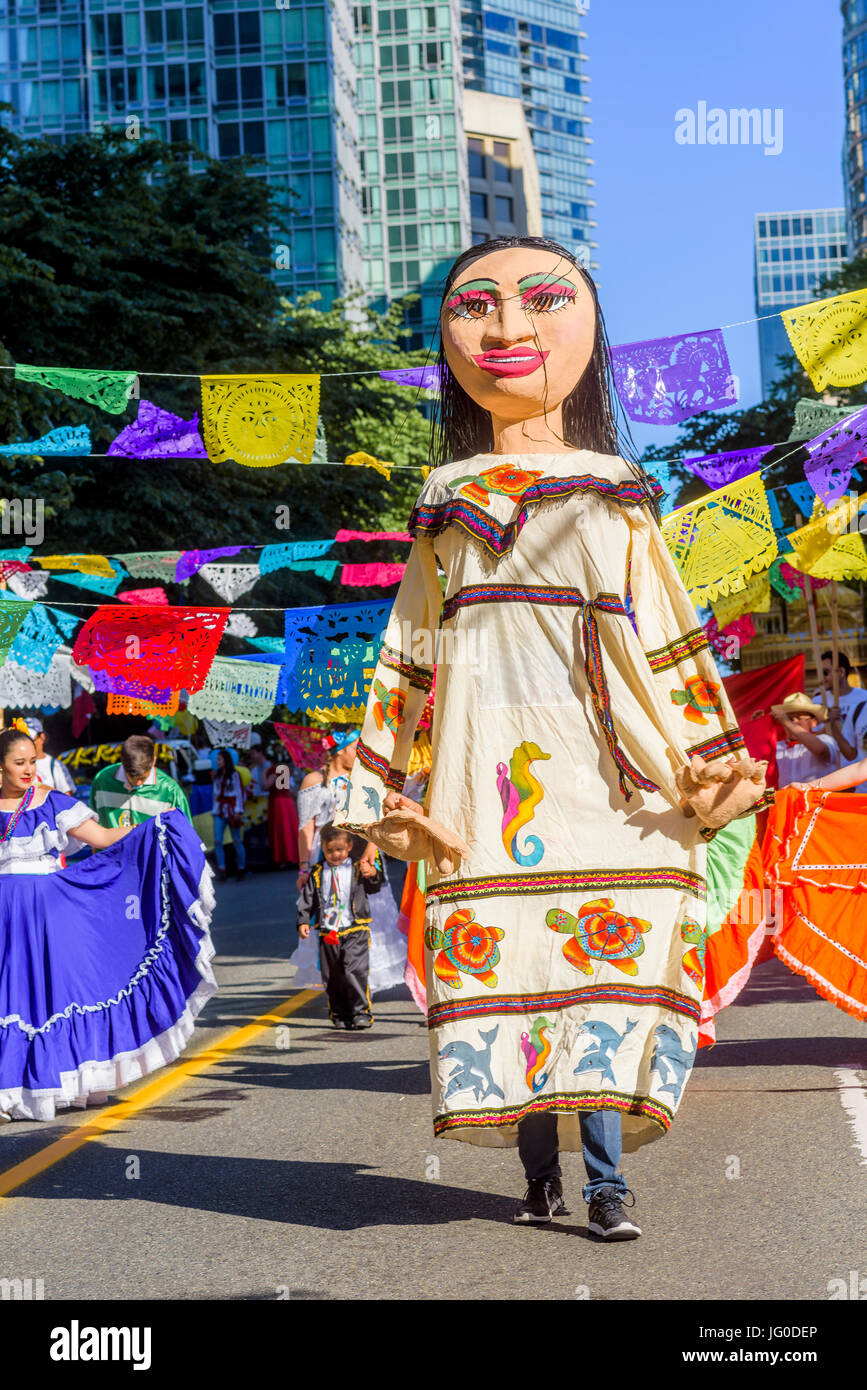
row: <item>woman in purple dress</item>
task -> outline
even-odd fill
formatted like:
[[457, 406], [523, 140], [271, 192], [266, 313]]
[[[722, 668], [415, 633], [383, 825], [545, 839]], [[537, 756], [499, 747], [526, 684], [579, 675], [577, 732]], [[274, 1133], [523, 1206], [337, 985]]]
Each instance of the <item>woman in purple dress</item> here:
[[[0, 1119], [52, 1120], [57, 1109], [77, 1105], [145, 1075], [178, 1057], [191, 1034], [195, 1018], [217, 987], [210, 963], [214, 953], [208, 929], [214, 898], [203, 848], [186, 817], [174, 811], [127, 830], [101, 828], [93, 811], [75, 799], [38, 783], [34, 743], [14, 727], [0, 734]], [[60, 859], [72, 840], [103, 851], [64, 868]]]

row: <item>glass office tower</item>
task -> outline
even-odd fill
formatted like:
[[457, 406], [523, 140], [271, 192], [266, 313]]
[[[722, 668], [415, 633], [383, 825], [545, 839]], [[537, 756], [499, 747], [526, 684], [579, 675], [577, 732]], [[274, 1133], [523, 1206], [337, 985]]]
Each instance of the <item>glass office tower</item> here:
[[589, 264], [595, 249], [590, 147], [587, 82], [583, 44], [586, 36], [581, 27], [585, 6], [575, 0], [465, 0], [461, 7], [465, 83], [469, 87], [521, 100], [534, 147], [539, 174], [544, 234], [558, 241]]
[[421, 295], [406, 315], [407, 347], [428, 347], [437, 328], [443, 277], [452, 260], [471, 241], [466, 142], [463, 129], [460, 33], [460, 6], [453, 0], [430, 4], [386, 2], [355, 6], [356, 49], [360, 111], [365, 281], [372, 303], [379, 308], [409, 292]]
[[847, 254], [845, 209], [814, 210], [758, 213], [755, 219], [755, 299], [758, 327], [763, 396], [767, 396], [770, 386], [779, 374], [778, 355], [794, 360], [794, 355], [779, 312], [817, 298], [820, 281], [840, 266]]
[[210, 4], [147, 0], [0, 0], [0, 98], [15, 108], [1, 118], [22, 135], [43, 135], [59, 141], [108, 123], [135, 138], [147, 128], [170, 142], [190, 139], [198, 149], [215, 157], [252, 156], [253, 172], [270, 180], [292, 225], [288, 249], [275, 257], [275, 276], [290, 295], [318, 288], [327, 306], [336, 295], [362, 284], [361, 199], [356, 81], [353, 60], [352, 10], [347, 0], [265, 6], [258, 0], [211, 0]]
[[867, 138], [867, 0], [843, 0], [841, 7], [843, 19], [843, 58], [846, 118], [843, 159], [843, 177], [847, 214], [849, 250], [854, 254], [867, 249], [867, 169], [865, 165], [865, 142]]

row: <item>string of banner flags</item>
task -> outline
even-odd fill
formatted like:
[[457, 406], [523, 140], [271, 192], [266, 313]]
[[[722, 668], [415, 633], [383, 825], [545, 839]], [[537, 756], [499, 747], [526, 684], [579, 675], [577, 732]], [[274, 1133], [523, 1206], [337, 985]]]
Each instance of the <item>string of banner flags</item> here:
[[[188, 421], [152, 402], [140, 398], [137, 419], [123, 428], [109, 447], [108, 455], [135, 459], [194, 458], [259, 467], [327, 460], [315, 458], [321, 375], [308, 373], [249, 374], [200, 374], [201, 430], [197, 411]], [[732, 374], [723, 328], [622, 344], [611, 348], [611, 367], [624, 409], [633, 422], [671, 426], [697, 414], [738, 404], [737, 378]], [[792, 348], [818, 393], [830, 386], [849, 388], [867, 379], [867, 290], [858, 290], [781, 311]], [[58, 367], [16, 363], [12, 368], [16, 380], [49, 388], [113, 414], [123, 414], [132, 399], [140, 376], [174, 374]], [[1, 454], [57, 454], [90, 453], [90, 434], [84, 425], [53, 430], [41, 439], [2, 445]], [[435, 392], [440, 384], [436, 365], [378, 371], [382, 379]], [[364, 454], [346, 459], [384, 470], [390, 467]]]
[[[262, 723], [280, 703], [322, 723], [360, 720], [391, 600], [284, 609], [283, 637], [260, 637], [249, 610], [234, 606], [264, 574], [301, 569], [348, 586], [388, 587], [402, 578], [404, 563], [347, 564], [327, 555], [332, 546], [353, 540], [409, 543], [409, 533], [341, 530], [330, 538], [268, 545], [243, 544], [206, 549], [91, 555], [35, 555], [28, 545], [0, 553], [0, 707], [57, 709], [71, 704], [73, 687], [106, 693], [109, 713], [173, 716], [183, 703], [198, 718], [241, 724]], [[867, 411], [800, 401], [790, 439], [806, 455], [803, 481], [784, 484], [806, 522], [787, 534], [774, 493], [763, 481], [773, 444], [683, 460], [683, 465], [714, 490], [663, 517], [663, 535], [696, 606], [714, 610], [705, 630], [715, 648], [727, 632], [747, 641], [754, 632], [751, 615], [768, 611], [772, 589], [788, 603], [836, 580], [867, 579], [867, 555], [857, 518], [867, 501], [856, 464], [867, 456]], [[137, 417], [109, 447], [109, 456], [144, 458], [192, 457], [266, 467], [282, 462], [324, 460], [318, 376], [286, 374], [274, 377], [202, 376], [202, 428], [142, 399]], [[611, 367], [631, 419], [667, 425], [731, 403], [732, 379], [721, 329], [614, 347]], [[867, 312], [867, 291], [858, 291], [782, 312], [793, 348], [817, 390], [854, 385], [867, 378], [867, 338], [859, 333]], [[37, 382], [120, 415], [130, 401], [138, 374], [16, 365], [16, 380]], [[83, 453], [91, 447], [86, 426], [63, 427], [34, 442], [0, 446], [1, 454]], [[68, 605], [95, 609], [86, 620], [43, 601], [50, 579], [97, 592], [102, 601]], [[223, 602], [217, 607], [170, 604], [164, 583], [185, 584], [199, 573]], [[401, 384], [437, 389], [435, 367], [380, 372]], [[244, 638], [256, 651], [232, 658], [217, 654], [223, 634]], [[345, 460], [389, 474], [390, 465], [358, 453]], [[118, 591], [125, 580], [162, 582]], [[248, 427], [253, 417], [269, 422], [265, 431]], [[254, 549], [259, 557], [225, 562]]]

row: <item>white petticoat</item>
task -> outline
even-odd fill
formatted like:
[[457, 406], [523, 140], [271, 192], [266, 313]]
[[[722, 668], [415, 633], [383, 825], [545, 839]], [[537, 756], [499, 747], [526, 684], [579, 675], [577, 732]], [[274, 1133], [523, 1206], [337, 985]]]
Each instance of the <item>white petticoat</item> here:
[[[404, 983], [407, 948], [407, 940], [397, 927], [398, 907], [387, 880], [378, 892], [369, 896], [372, 920], [370, 950], [369, 991], [372, 996]], [[322, 981], [318, 961], [318, 938], [315, 928], [311, 928], [310, 936], [300, 941], [289, 962], [296, 969], [292, 982], [294, 987], [304, 988], [321, 987]]]

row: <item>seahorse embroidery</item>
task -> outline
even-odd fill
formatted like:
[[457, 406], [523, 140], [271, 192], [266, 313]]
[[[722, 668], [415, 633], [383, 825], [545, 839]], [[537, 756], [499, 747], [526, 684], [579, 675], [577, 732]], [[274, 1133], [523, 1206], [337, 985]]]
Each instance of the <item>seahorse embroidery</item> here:
[[497, 786], [503, 806], [502, 837], [504, 846], [511, 859], [521, 867], [532, 867], [540, 862], [544, 853], [544, 845], [539, 837], [531, 835], [527, 837], [524, 850], [519, 849], [517, 841], [518, 832], [534, 817], [536, 807], [544, 795], [543, 787], [530, 771], [530, 763], [535, 760], [549, 759], [550, 755], [542, 752], [536, 743], [525, 741], [513, 751], [508, 772], [504, 763], [497, 765]]

